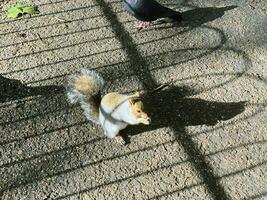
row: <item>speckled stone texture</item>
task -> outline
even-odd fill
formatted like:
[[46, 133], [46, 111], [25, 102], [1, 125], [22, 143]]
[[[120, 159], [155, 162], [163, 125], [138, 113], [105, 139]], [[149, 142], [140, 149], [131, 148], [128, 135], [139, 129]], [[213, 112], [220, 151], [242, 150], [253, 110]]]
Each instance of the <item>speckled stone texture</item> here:
[[[123, 199], [127, 200], [160, 199], [218, 200], [267, 199], [267, 108], [267, 19], [266, 14], [267, 4], [266, 0], [183, 0], [158, 1], [169, 7], [181, 11], [184, 19], [181, 24], [155, 24], [137, 33], [132, 27], [136, 20], [125, 12], [121, 0], [53, 0], [31, 1], [23, 1], [39, 5], [40, 14], [13, 19], [8, 19], [2, 9], [0, 15], [0, 200], [32, 200], [65, 199], [74, 200]], [[106, 81], [105, 93], [112, 91], [127, 93], [141, 89], [149, 91], [163, 84], [169, 84], [165, 88], [144, 98], [146, 108], [152, 119], [152, 125], [131, 127], [122, 132], [130, 142], [124, 148], [112, 140], [105, 138], [101, 128], [86, 121], [81, 109], [77, 106], [69, 106], [64, 91], [64, 83], [67, 75], [85, 67], [93, 69], [102, 74]], [[6, 8], [10, 2], [2, 6]]]

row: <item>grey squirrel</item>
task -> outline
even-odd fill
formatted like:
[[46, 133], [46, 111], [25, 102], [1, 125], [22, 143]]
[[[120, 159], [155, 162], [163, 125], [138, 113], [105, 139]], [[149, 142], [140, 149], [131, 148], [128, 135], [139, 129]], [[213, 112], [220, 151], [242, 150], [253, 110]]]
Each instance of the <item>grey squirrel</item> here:
[[86, 69], [82, 69], [80, 73], [73, 74], [68, 76], [67, 91], [67, 95], [68, 99], [71, 104], [80, 103], [81, 108], [82, 108], [87, 119], [92, 122], [100, 125], [104, 130], [104, 134], [109, 138], [115, 138], [118, 143], [125, 145], [126, 143], [122, 136], [118, 133], [129, 125], [145, 124], [148, 125], [151, 121], [147, 114], [143, 110], [143, 104], [140, 97], [140, 93], [138, 92], [132, 95], [127, 95], [114, 92], [104, 95], [102, 100], [100, 96], [104, 86], [104, 81], [101, 75], [91, 70]]

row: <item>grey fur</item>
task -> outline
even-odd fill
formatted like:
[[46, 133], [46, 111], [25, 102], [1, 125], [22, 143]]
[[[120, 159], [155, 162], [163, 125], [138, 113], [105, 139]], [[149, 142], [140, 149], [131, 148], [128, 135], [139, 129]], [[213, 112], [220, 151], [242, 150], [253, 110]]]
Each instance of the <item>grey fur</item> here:
[[[101, 102], [94, 102], [94, 101], [93, 97], [99, 94], [102, 90], [104, 86], [104, 80], [102, 76], [94, 71], [93, 71], [86, 69], [82, 69], [79, 73], [73, 74], [68, 76], [66, 91], [69, 102], [72, 104], [80, 103], [80, 105], [83, 110], [85, 115], [88, 120], [94, 123], [99, 124], [99, 109], [97, 105]], [[74, 84], [77, 79], [82, 76], [92, 77], [96, 82], [97, 84], [97, 93], [88, 94], [84, 94], [76, 89], [74, 88]]]

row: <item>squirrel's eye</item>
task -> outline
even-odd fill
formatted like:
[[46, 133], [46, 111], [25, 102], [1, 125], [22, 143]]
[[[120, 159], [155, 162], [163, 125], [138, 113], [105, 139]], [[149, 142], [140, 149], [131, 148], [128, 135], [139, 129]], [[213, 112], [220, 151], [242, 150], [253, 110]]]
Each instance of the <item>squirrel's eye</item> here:
[[137, 110], [138, 113], [141, 113], [141, 110]]

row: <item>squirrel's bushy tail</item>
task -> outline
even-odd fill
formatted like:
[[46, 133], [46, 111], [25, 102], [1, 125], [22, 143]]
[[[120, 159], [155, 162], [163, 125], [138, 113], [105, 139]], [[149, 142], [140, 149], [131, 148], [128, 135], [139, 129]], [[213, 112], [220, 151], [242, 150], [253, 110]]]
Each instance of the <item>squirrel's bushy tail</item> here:
[[104, 85], [104, 81], [101, 75], [91, 70], [86, 69], [82, 69], [80, 73], [74, 74], [68, 76], [67, 93], [67, 95], [68, 99], [71, 104], [80, 103], [81, 106], [87, 119], [95, 123], [99, 124], [99, 118], [98, 120], [99, 112], [99, 105], [101, 100], [100, 93]]

